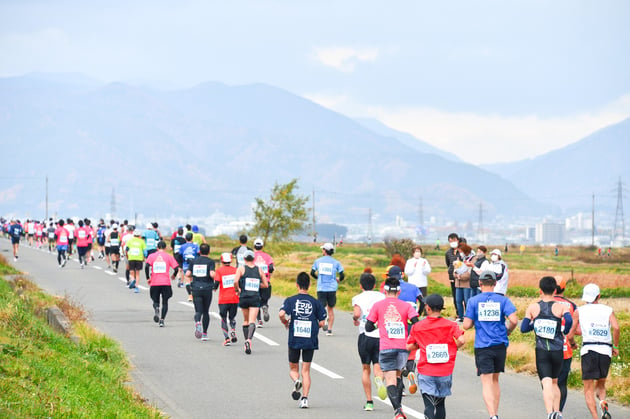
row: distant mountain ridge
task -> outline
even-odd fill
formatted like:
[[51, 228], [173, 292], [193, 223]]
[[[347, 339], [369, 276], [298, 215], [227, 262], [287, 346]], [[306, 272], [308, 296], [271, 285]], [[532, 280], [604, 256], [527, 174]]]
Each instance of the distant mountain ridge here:
[[130, 216], [137, 212], [152, 216], [211, 214], [216, 211], [239, 216], [250, 214], [254, 196], [266, 197], [274, 182], [283, 183], [298, 177], [301, 193], [310, 197], [313, 190], [318, 221], [345, 223], [367, 220], [370, 209], [378, 221], [389, 222], [399, 215], [413, 222], [417, 219], [421, 199], [425, 216], [466, 221], [477, 220], [479, 203], [483, 203], [485, 216], [544, 213], [544, 208], [502, 177], [469, 164], [445, 159], [437, 148], [423, 154], [408, 136], [402, 141], [393, 135], [380, 135], [353, 120], [286, 91], [267, 85], [228, 86], [222, 83], [208, 82], [189, 89], [164, 91], [118, 83], [68, 83], [62, 76], [50, 80], [40, 75], [0, 79], [0, 134], [5, 154], [13, 157], [5, 161], [6, 172], [11, 174], [0, 183], [0, 214], [19, 210], [42, 215], [44, 206], [43, 180], [48, 175], [51, 211], [81, 215], [108, 211], [112, 203], [112, 189], [118, 215]]
[[509, 163], [485, 165], [481, 167], [502, 176], [527, 194], [551, 205], [555, 214], [570, 214], [576, 211], [590, 211], [592, 206], [592, 198], [595, 194], [597, 207], [615, 215], [617, 199], [616, 188], [619, 179], [626, 182], [630, 180], [630, 166], [627, 161], [630, 154], [630, 117], [620, 122], [601, 129], [570, 145], [535, 158]]

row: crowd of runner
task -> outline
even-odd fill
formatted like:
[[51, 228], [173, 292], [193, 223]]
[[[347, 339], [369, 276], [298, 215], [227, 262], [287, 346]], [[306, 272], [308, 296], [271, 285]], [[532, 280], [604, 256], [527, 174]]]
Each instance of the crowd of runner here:
[[[396, 254], [382, 276], [383, 280], [377, 290], [377, 280], [369, 267], [360, 277], [361, 292], [352, 299], [354, 325], [359, 329], [357, 348], [362, 367], [362, 383], [366, 399], [363, 410], [373, 411], [372, 378], [380, 400], [390, 399], [395, 419], [406, 418], [402, 404], [406, 377], [409, 393], [421, 392], [425, 416], [430, 419], [446, 417], [445, 398], [451, 395], [452, 377], [458, 349], [465, 343], [464, 330], [475, 328], [474, 351], [477, 374], [481, 379], [482, 396], [491, 419], [498, 419], [500, 395], [499, 374], [504, 371], [509, 336], [519, 325], [515, 306], [506, 295], [508, 288], [508, 269], [498, 249], [493, 249], [491, 261], [484, 259], [488, 249], [481, 244], [476, 251], [454, 233], [449, 236], [450, 247], [445, 254], [456, 315], [455, 321], [442, 317], [444, 298], [437, 294], [428, 294], [427, 276], [432, 270], [420, 246], [414, 247], [409, 261]], [[46, 221], [1, 220], [3, 233], [12, 242], [14, 261], [18, 261], [20, 240], [26, 237], [28, 245], [56, 253], [59, 269], [76, 253], [81, 269], [101, 258], [113, 272], [119, 271], [121, 258], [125, 261], [127, 287], [137, 293], [142, 270], [150, 288], [154, 322], [164, 328], [173, 281], [185, 289], [194, 307], [194, 336], [203, 341], [207, 340], [213, 294], [218, 291], [218, 306], [225, 347], [238, 342], [236, 327], [238, 308], [242, 313], [243, 351], [250, 356], [255, 330], [270, 320], [268, 303], [271, 295], [271, 277], [275, 270], [273, 258], [263, 250], [265, 242], [257, 237], [253, 249], [247, 246], [248, 236], [240, 235], [238, 247], [220, 255], [220, 267], [209, 257], [210, 247], [196, 225], [180, 226], [169, 239], [162, 236], [155, 222], [141, 229], [123, 222], [101, 220], [94, 226], [90, 220], [50, 219]], [[567, 396], [567, 380], [571, 368], [572, 352], [577, 346], [574, 335], [582, 335], [581, 362], [586, 405], [593, 418], [598, 419], [597, 396], [602, 419], [610, 419], [605, 387], [612, 356], [618, 355], [620, 334], [618, 323], [612, 308], [600, 303], [600, 290], [594, 283], [584, 286], [582, 299], [586, 304], [580, 307], [563, 296], [567, 281], [545, 276], [539, 282], [541, 299], [528, 307], [520, 325], [521, 333], [534, 332], [536, 343], [536, 365], [542, 388], [544, 405], [549, 419], [561, 419]], [[332, 337], [339, 283], [345, 279], [344, 267], [333, 255], [336, 249], [331, 242], [321, 245], [321, 256], [314, 261], [309, 274], [301, 271], [296, 278], [297, 294], [284, 300], [279, 311], [279, 320], [288, 329], [289, 369], [293, 384], [291, 395], [300, 408], [308, 408], [308, 395], [311, 387], [310, 368], [315, 351], [319, 348], [319, 330]], [[309, 294], [311, 278], [317, 282], [317, 299]]]

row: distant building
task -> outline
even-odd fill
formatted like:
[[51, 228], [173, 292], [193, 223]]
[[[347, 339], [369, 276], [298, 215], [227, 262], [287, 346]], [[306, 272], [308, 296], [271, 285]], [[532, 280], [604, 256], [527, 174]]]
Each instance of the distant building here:
[[556, 244], [563, 243], [565, 230], [565, 225], [560, 223], [540, 223], [536, 225], [535, 235], [537, 243], [544, 244]]

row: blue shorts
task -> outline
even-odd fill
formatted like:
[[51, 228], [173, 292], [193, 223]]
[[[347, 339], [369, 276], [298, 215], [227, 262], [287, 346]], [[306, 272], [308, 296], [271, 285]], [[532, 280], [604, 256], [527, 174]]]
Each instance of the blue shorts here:
[[418, 385], [422, 393], [425, 394], [437, 397], [446, 397], [451, 395], [452, 379], [452, 375], [444, 376], [429, 376], [418, 374], [417, 379]]
[[380, 351], [379, 356], [379, 363], [382, 371], [386, 371], [401, 370], [405, 366], [409, 356], [409, 354], [406, 350], [402, 349], [388, 349]]
[[57, 245], [57, 251], [62, 252], [60, 251], [66, 252], [68, 249], [68, 245]]

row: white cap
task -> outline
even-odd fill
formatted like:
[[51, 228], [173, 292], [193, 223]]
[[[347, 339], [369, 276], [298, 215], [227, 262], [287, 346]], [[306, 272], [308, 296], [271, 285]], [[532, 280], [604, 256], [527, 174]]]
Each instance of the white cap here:
[[118, 230], [118, 224], [113, 224], [112, 227], [112, 229], [116, 230], [117, 228]]
[[590, 303], [594, 302], [596, 298], [600, 295], [600, 290], [598, 286], [595, 284], [591, 283], [586, 285], [583, 289], [583, 293], [582, 300], [588, 303]]
[[502, 254], [500, 250], [498, 249], [493, 249], [491, 253], [491, 255], [494, 254], [498, 255], [500, 258], [502, 255]]
[[254, 246], [264, 247], [264, 243], [262, 239], [261, 238], [257, 238], [254, 242]]
[[133, 231], [133, 235], [136, 236], [141, 236], [142, 234], [142, 232], [138, 229], [134, 229]]
[[227, 252], [221, 254], [221, 261], [225, 263], [231, 263], [232, 256], [231, 253]]
[[334, 250], [334, 247], [332, 243], [328, 242], [327, 242], [320, 246], [321, 249], [329, 251], [332, 250]]
[[146, 229], [152, 229], [153, 227], [154, 226], [150, 223], [149, 222], [146, 226]]

